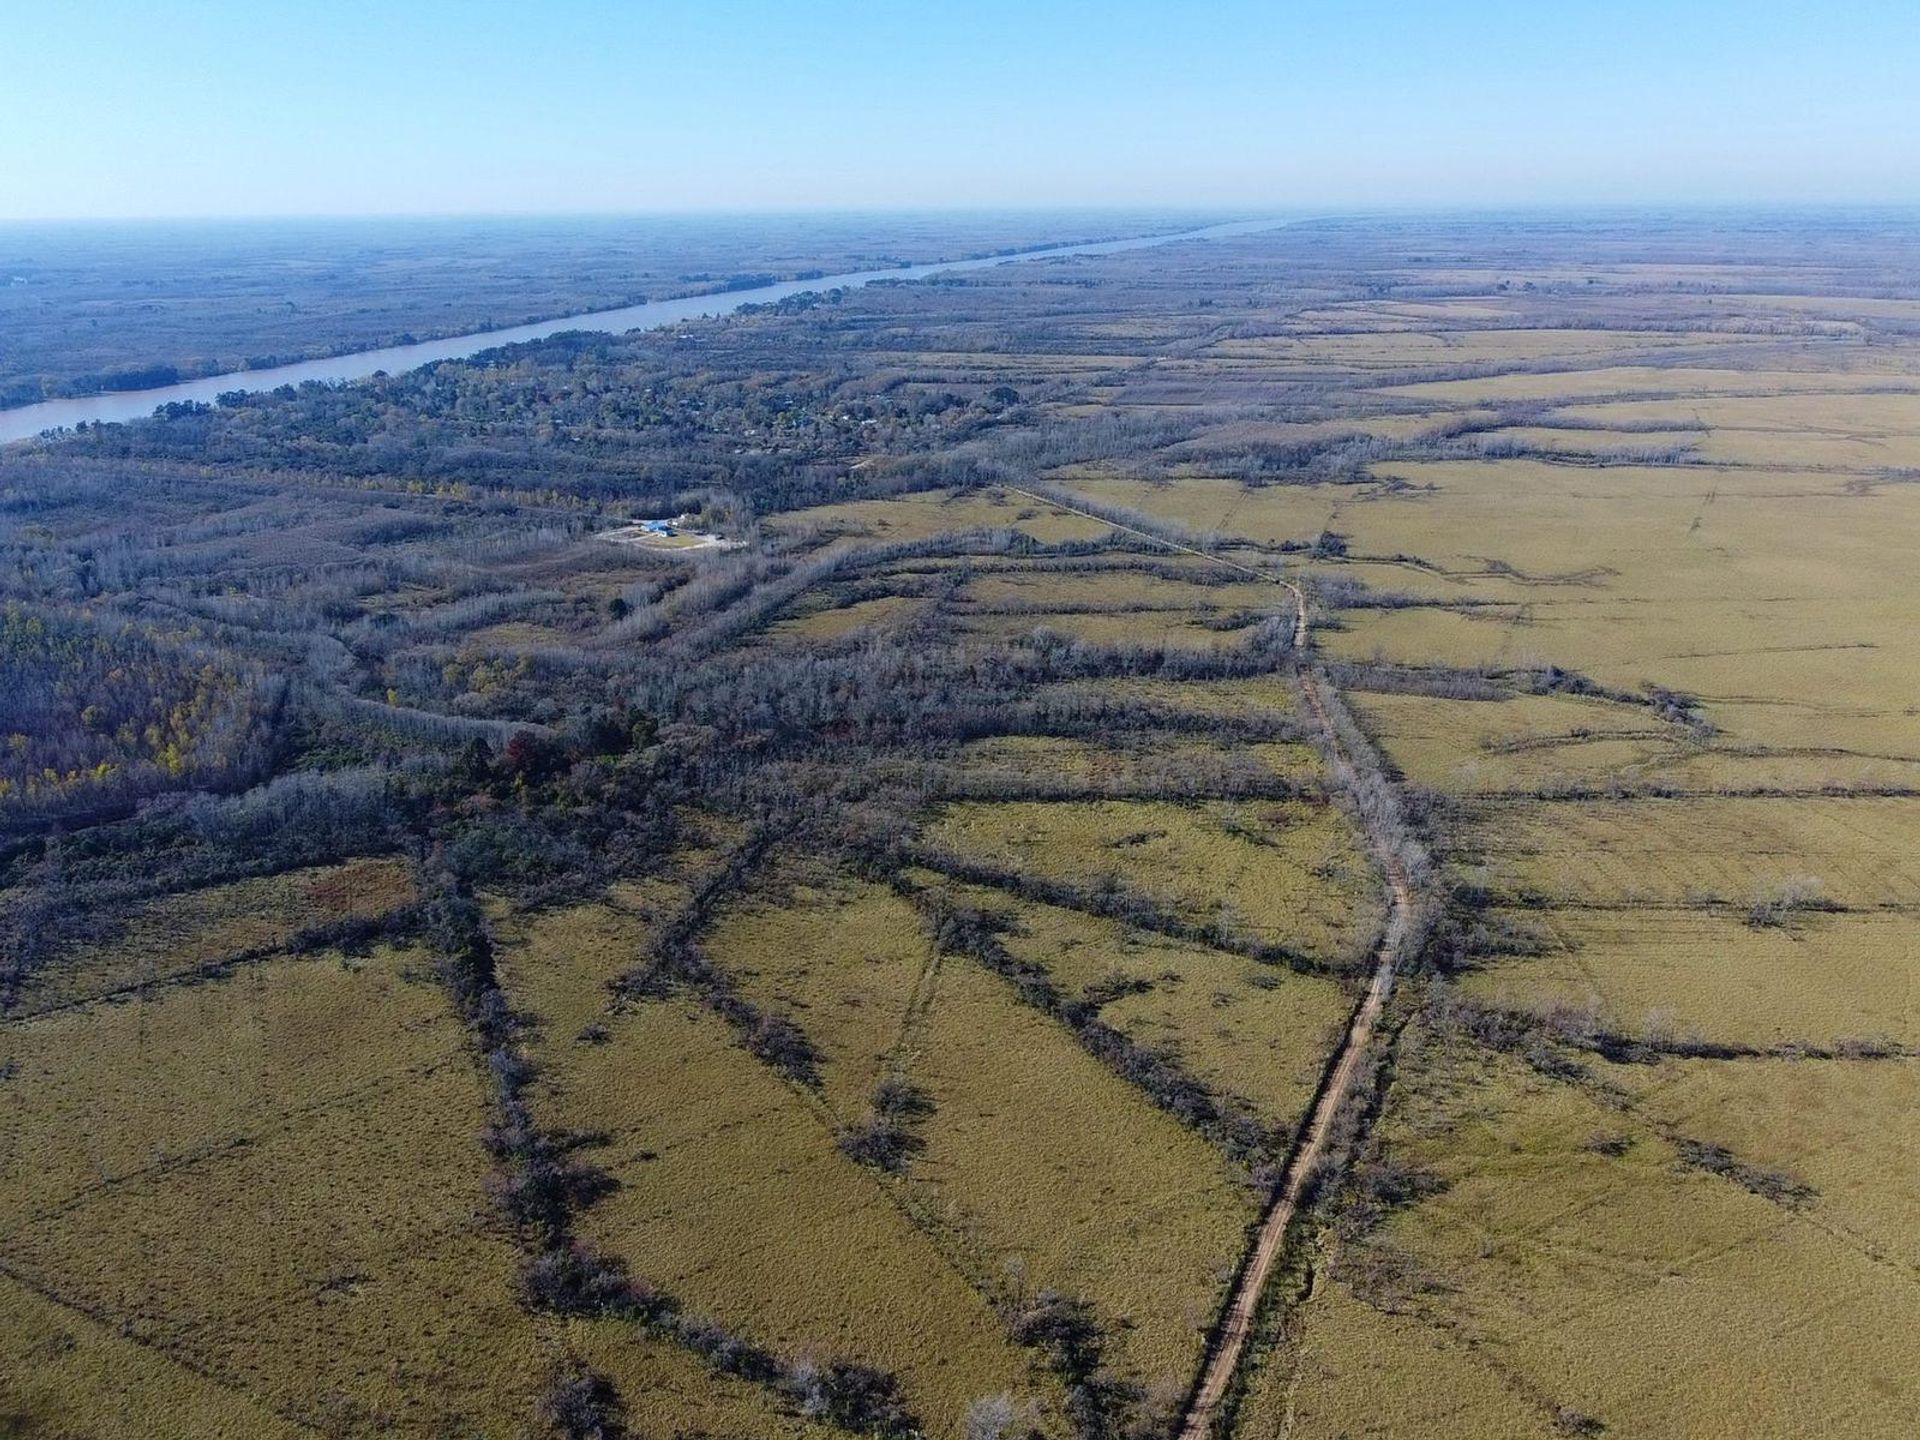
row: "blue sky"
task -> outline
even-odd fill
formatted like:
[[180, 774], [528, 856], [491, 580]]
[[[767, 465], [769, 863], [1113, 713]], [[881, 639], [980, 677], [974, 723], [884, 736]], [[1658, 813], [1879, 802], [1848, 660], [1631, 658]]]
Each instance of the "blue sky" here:
[[944, 4], [380, 0], [0, 1], [0, 217], [549, 212], [904, 206], [1172, 205], [1267, 208], [1705, 201], [1920, 201], [1920, 1], [1455, 0], [1451, 3], [1054, 0]]

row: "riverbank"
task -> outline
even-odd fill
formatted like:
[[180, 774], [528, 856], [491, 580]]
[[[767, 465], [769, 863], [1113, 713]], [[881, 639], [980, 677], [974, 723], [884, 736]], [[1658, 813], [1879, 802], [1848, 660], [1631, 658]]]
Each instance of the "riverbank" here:
[[855, 288], [881, 280], [908, 281], [1029, 260], [1107, 254], [1180, 242], [1245, 234], [1290, 223], [1280, 219], [1262, 219], [1110, 240], [1040, 247], [959, 260], [854, 271], [661, 300], [399, 345], [384, 346], [266, 368], [232, 371], [148, 389], [108, 392], [0, 410], [0, 442], [28, 439], [51, 430], [145, 418], [161, 405], [186, 403], [211, 404], [226, 392], [255, 392], [311, 382], [343, 383], [447, 360], [466, 359], [490, 349], [546, 338], [569, 330], [626, 331], [657, 328], [730, 314], [746, 306], [774, 303], [802, 293]]

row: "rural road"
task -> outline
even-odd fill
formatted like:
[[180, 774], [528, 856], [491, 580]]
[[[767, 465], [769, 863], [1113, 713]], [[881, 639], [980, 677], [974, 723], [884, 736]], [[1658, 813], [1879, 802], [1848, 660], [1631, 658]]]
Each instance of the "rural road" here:
[[[1385, 873], [1391, 900], [1370, 984], [1341, 1041], [1336, 1062], [1316, 1102], [1304, 1140], [1289, 1158], [1280, 1191], [1262, 1224], [1210, 1348], [1205, 1370], [1189, 1402], [1179, 1440], [1207, 1440], [1215, 1415], [1231, 1385], [1252, 1334], [1261, 1295], [1283, 1249], [1286, 1234], [1305, 1191], [1325, 1153], [1336, 1121], [1362, 1074], [1366, 1052], [1393, 985], [1412, 910], [1412, 887], [1403, 865], [1389, 847], [1376, 846], [1375, 857]], [[1338, 751], [1339, 743], [1320, 697], [1318, 678], [1308, 669], [1302, 669], [1302, 689], [1330, 744]], [[1298, 615], [1304, 625], [1304, 601]]]
[[[1304, 1138], [1288, 1160], [1279, 1190], [1261, 1225], [1209, 1348], [1204, 1370], [1186, 1407], [1179, 1440], [1208, 1440], [1221, 1403], [1229, 1391], [1251, 1337], [1264, 1288], [1282, 1254], [1286, 1235], [1311, 1179], [1325, 1155], [1336, 1120], [1361, 1078], [1366, 1052], [1393, 985], [1413, 910], [1412, 883], [1393, 847], [1369, 833], [1369, 846], [1388, 883], [1389, 909], [1368, 987], [1342, 1038], [1331, 1070], [1317, 1097]], [[1326, 681], [1304, 659], [1309, 639], [1309, 613], [1305, 595], [1296, 584], [1275, 575], [1077, 507], [1044, 493], [1004, 486], [1013, 493], [1102, 522], [1115, 529], [1285, 587], [1295, 603], [1294, 648], [1304, 658], [1299, 673], [1303, 698], [1331, 752], [1353, 765], [1328, 712], [1322, 688]]]

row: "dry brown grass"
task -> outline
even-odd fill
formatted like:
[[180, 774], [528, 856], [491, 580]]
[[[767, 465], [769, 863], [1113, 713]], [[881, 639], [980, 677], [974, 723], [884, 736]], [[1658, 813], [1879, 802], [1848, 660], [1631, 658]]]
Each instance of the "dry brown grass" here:
[[31, 976], [23, 991], [16, 1013], [33, 1014], [135, 986], [156, 984], [243, 952], [281, 946], [303, 928], [357, 915], [377, 915], [408, 902], [415, 891], [405, 862], [380, 859], [309, 869], [224, 885], [149, 902], [133, 909], [110, 941], [68, 952]]
[[[324, 957], [256, 966], [225, 982], [169, 989], [130, 1003], [73, 1010], [7, 1026], [3, 1039], [17, 1072], [4, 1086], [5, 1252], [9, 1274], [61, 1306], [60, 1326], [80, 1336], [60, 1366], [105, 1366], [120, 1341], [138, 1352], [75, 1404], [77, 1418], [112, 1434], [114, 1417], [141, 1403], [208, 1427], [190, 1433], [242, 1437], [292, 1426], [341, 1434], [444, 1434], [449, 1427], [507, 1433], [525, 1421], [538, 1382], [539, 1348], [511, 1290], [517, 1249], [490, 1222], [476, 1137], [485, 1117], [482, 1087], [437, 982], [408, 978], [420, 957], [381, 951], [363, 963]], [[15, 1322], [45, 1335], [55, 1323], [42, 1306]]]

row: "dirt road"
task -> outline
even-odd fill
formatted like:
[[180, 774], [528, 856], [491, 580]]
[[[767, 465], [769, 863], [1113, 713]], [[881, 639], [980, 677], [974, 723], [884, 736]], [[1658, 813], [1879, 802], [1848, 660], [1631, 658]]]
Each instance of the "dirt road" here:
[[1388, 922], [1378, 951], [1371, 982], [1344, 1035], [1333, 1070], [1319, 1095], [1305, 1139], [1289, 1160], [1279, 1195], [1263, 1222], [1210, 1349], [1205, 1370], [1191, 1398], [1180, 1431], [1181, 1440], [1204, 1440], [1243, 1358], [1264, 1288], [1282, 1252], [1286, 1235], [1308, 1183], [1324, 1155], [1334, 1122], [1360, 1079], [1366, 1051], [1392, 987], [1412, 907], [1411, 885], [1396, 859], [1385, 860], [1391, 898]]
[[[1333, 1065], [1317, 1097], [1303, 1141], [1289, 1158], [1278, 1193], [1263, 1221], [1209, 1349], [1206, 1364], [1183, 1417], [1179, 1440], [1206, 1440], [1243, 1358], [1265, 1286], [1282, 1254], [1286, 1236], [1308, 1184], [1326, 1152], [1336, 1119], [1361, 1078], [1366, 1052], [1393, 985], [1411, 919], [1413, 900], [1411, 881], [1397, 853], [1370, 835], [1375, 860], [1388, 880], [1389, 908], [1370, 983], [1344, 1034]], [[1115, 529], [1282, 586], [1291, 594], [1295, 606], [1294, 645], [1303, 658], [1300, 674], [1303, 698], [1331, 752], [1353, 764], [1358, 757], [1347, 755], [1327, 710], [1322, 688], [1326, 681], [1304, 660], [1311, 632], [1306, 596], [1296, 584], [1271, 573], [1088, 511], [1041, 493], [1007, 486], [1013, 493], [1096, 520]]]

